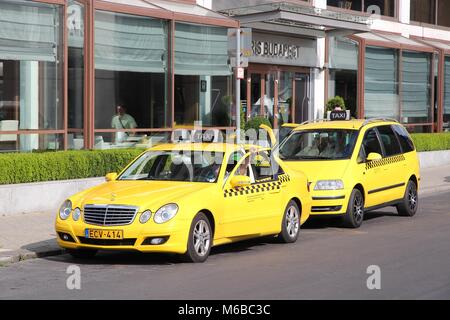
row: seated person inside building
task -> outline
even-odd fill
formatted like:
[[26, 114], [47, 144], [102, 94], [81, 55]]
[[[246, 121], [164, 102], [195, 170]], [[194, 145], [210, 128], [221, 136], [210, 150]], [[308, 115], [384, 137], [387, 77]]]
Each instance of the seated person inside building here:
[[[137, 127], [137, 123], [133, 117], [127, 113], [127, 108], [123, 105], [118, 105], [116, 108], [116, 115], [112, 119], [111, 123], [111, 127], [118, 130], [129, 129], [133, 129]], [[114, 143], [120, 143], [126, 141], [128, 137], [134, 134], [130, 132], [123, 131], [119, 132], [115, 132]]]

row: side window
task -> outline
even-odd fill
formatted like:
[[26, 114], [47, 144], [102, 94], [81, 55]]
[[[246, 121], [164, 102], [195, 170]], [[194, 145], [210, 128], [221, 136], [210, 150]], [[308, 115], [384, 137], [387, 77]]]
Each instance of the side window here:
[[226, 164], [225, 174], [224, 179], [225, 182], [239, 161], [244, 155], [245, 154], [241, 151], [236, 151], [231, 154]]
[[403, 153], [414, 151], [415, 148], [413, 143], [409, 136], [409, 135], [405, 128], [399, 125], [393, 125], [392, 127], [397, 135], [399, 139], [401, 147], [402, 147]]
[[364, 138], [363, 141], [362, 145], [364, 149], [365, 154], [366, 158], [370, 153], [377, 153], [381, 155], [383, 154], [382, 149], [377, 136], [376, 131], [375, 129], [369, 129], [366, 133]]
[[262, 151], [251, 155], [251, 164], [255, 178], [256, 181], [271, 180], [274, 178], [274, 173], [270, 157], [269, 156], [266, 151]]
[[255, 181], [254, 172], [253, 172], [251, 164], [253, 155], [248, 155], [241, 163], [234, 173], [235, 176], [240, 175], [250, 177], [251, 183], [254, 183]]
[[391, 126], [387, 125], [385, 126], [381, 126], [377, 128], [379, 132], [381, 140], [384, 146], [385, 154], [386, 152], [385, 156], [388, 157], [396, 155], [401, 154], [401, 150], [400, 145], [396, 136], [391, 127]]

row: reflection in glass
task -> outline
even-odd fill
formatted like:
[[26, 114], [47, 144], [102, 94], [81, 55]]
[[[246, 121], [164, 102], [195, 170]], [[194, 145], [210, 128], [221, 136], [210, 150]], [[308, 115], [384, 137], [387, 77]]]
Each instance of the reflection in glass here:
[[[63, 143], [64, 139], [62, 134], [0, 134], [0, 152], [30, 152], [38, 150], [49, 150], [47, 151], [63, 150], [64, 148]], [[0, 122], [0, 126], [2, 125]]]
[[446, 56], [445, 59], [445, 67], [444, 88], [444, 108], [443, 106], [444, 112], [444, 130], [446, 131], [450, 131], [450, 56]]
[[[84, 46], [84, 16], [85, 10], [83, 4], [76, 1], [69, 1], [67, 9], [67, 21], [66, 26], [68, 38], [68, 128], [79, 129], [83, 129], [84, 125], [84, 57], [85, 53]], [[68, 149], [82, 149], [84, 142], [84, 138], [82, 133], [78, 132], [68, 134]], [[80, 141], [83, 143], [80, 148]]]
[[[0, 131], [10, 131], [36, 129], [63, 129], [62, 73], [63, 69], [60, 22], [62, 18], [62, 13], [59, 6], [37, 3], [2, 1], [0, 5], [0, 34]], [[14, 149], [21, 146], [27, 150], [36, 149], [39, 142], [29, 136], [8, 136], [0, 135], [0, 144]]]
[[[167, 51], [168, 39], [167, 22], [152, 18], [100, 11], [96, 11], [95, 18], [95, 129], [104, 129], [157, 128], [162, 128], [170, 126], [170, 113], [167, 107]], [[117, 137], [113, 142], [122, 144], [124, 137]], [[137, 125], [129, 126], [131, 116]], [[124, 116], [119, 110], [119, 106], [126, 111]]]
[[365, 118], [378, 117], [382, 117], [399, 119], [399, 102], [398, 79], [398, 55], [397, 50], [384, 48], [372, 47], [366, 47], [365, 72]]
[[435, 6], [436, 4], [436, 0], [411, 0], [410, 7], [410, 17], [411, 21], [422, 22], [424, 23], [435, 24], [436, 20], [436, 10]]
[[402, 58], [402, 100], [401, 117], [402, 123], [427, 123], [431, 122], [431, 80], [430, 76], [431, 68], [431, 54], [427, 53], [413, 52], [403, 51]]
[[176, 23], [175, 30], [175, 121], [175, 125], [193, 125], [195, 121], [202, 121], [203, 126], [230, 126], [232, 122], [231, 115], [235, 114], [233, 105], [231, 69], [228, 63], [227, 44], [227, 28], [180, 23]]

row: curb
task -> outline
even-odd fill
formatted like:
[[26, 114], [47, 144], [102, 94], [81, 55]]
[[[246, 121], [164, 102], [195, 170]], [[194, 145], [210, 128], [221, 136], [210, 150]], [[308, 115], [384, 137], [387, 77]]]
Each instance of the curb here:
[[60, 255], [65, 253], [64, 249], [57, 247], [53, 247], [55, 248], [50, 248], [46, 250], [43, 250], [35, 252], [26, 250], [13, 250], [0, 253], [0, 267], [2, 267], [15, 263], [22, 261], [38, 258]]
[[438, 187], [421, 188], [419, 191], [419, 195], [424, 196], [428, 196], [433, 194], [434, 193], [441, 193], [446, 191], [450, 191], [450, 186], [436, 186]]

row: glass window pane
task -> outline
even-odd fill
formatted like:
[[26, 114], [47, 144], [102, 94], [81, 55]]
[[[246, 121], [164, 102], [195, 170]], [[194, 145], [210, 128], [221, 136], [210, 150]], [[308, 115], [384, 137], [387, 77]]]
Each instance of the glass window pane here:
[[175, 32], [175, 125], [193, 125], [195, 121], [202, 121], [203, 126], [230, 126], [232, 122], [230, 114], [235, 114], [233, 105], [231, 68], [228, 63], [227, 44], [227, 28], [176, 23]]
[[0, 64], [2, 70], [0, 96], [0, 120], [15, 121], [8, 124], [9, 128], [26, 130], [31, 129], [61, 129], [63, 125], [63, 105], [62, 92], [63, 84], [62, 29], [62, 12], [60, 6], [25, 2], [0, 1]]
[[422, 22], [424, 23], [435, 24], [435, 6], [436, 0], [410, 0], [410, 17], [411, 21]]
[[405, 153], [410, 152], [414, 150], [414, 145], [411, 139], [410, 138], [408, 133], [405, 128], [400, 125], [396, 125], [392, 126], [399, 139], [402, 149], [403, 153]]
[[388, 157], [396, 155], [401, 153], [401, 150], [400, 145], [395, 134], [391, 128], [390, 126], [379, 126], [381, 127], [377, 127], [380, 134], [380, 136], [385, 152], [385, 156]]
[[376, 117], [385, 117], [398, 119], [399, 113], [398, 76], [398, 65], [397, 50], [384, 48], [370, 47], [366, 47], [365, 72], [365, 118]]
[[364, 150], [366, 157], [371, 153], [377, 153], [381, 155], [382, 155], [382, 149], [377, 136], [375, 129], [371, 129], [367, 131], [363, 140], [363, 144]]
[[431, 54], [425, 53], [403, 51], [402, 58], [402, 92], [402, 112], [401, 117], [403, 123], [421, 123], [431, 121], [430, 117], [431, 105], [430, 107], [431, 93]]
[[95, 17], [95, 128], [101, 129], [163, 128], [170, 126], [170, 113], [167, 107], [167, 56], [168, 34], [166, 21], [146, 17], [121, 14], [101, 11], [97, 11]]
[[438, 19], [437, 24], [441, 26], [450, 27], [450, 14], [449, 16], [450, 8], [450, 1], [446, 0], [437, 0], [438, 2]]
[[157, 132], [151, 131], [153, 132], [141, 132], [131, 133], [125, 136], [120, 132], [96, 132], [95, 135], [94, 145], [94, 149], [116, 149], [131, 148], [135, 147], [138, 148], [147, 149], [157, 144], [165, 143], [169, 141], [171, 136], [170, 132], [166, 131]]
[[361, 11], [362, 9], [362, 1], [360, 0], [353, 1], [337, 0], [328, 0], [327, 3], [328, 6], [332, 6], [350, 10]]
[[446, 56], [445, 59], [445, 67], [444, 88], [444, 108], [443, 106], [444, 112], [444, 127], [445, 131], [450, 131], [450, 56]]
[[[64, 139], [62, 134], [18, 134], [12, 135], [4, 134], [0, 134], [0, 152], [30, 152], [38, 150], [47, 150], [51, 151], [63, 149], [63, 141]], [[0, 121], [0, 132], [2, 124]]]
[[364, 12], [366, 12], [370, 14], [380, 14], [386, 16], [394, 17], [395, 15], [395, 2], [397, 1], [392, 0], [388, 1], [384, 0], [364, 0]]
[[292, 122], [292, 116], [291, 111], [292, 113], [293, 99], [293, 93], [292, 86], [295, 74], [292, 72], [285, 71], [281, 71], [280, 76], [278, 90], [278, 123], [279, 127], [284, 123], [288, 123]]
[[71, 128], [82, 129], [83, 127], [84, 107], [83, 109], [84, 101], [84, 16], [85, 10], [84, 5], [76, 1], [70, 1], [67, 10], [67, 23], [66, 25], [68, 37], [68, 120], [68, 127]]
[[358, 64], [358, 43], [344, 37], [330, 37], [329, 56], [329, 60], [330, 68], [341, 69], [353, 70], [357, 70]]

